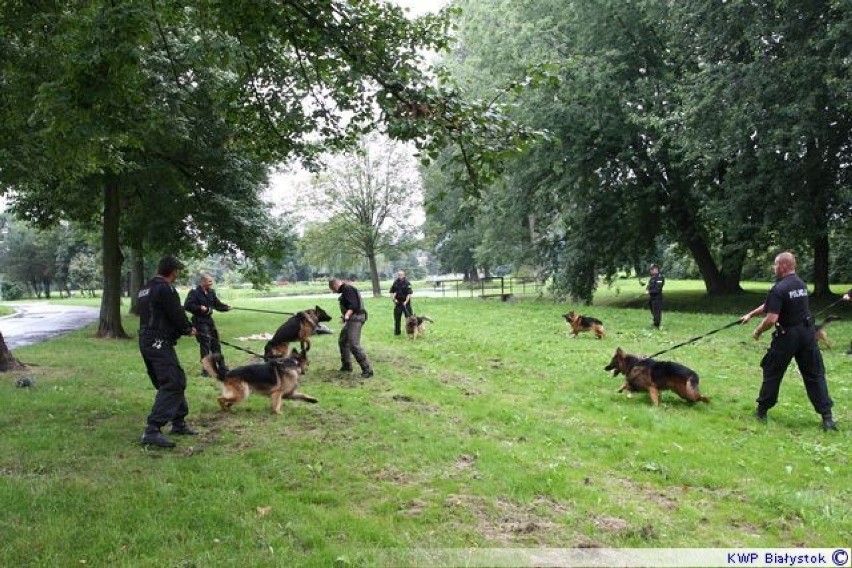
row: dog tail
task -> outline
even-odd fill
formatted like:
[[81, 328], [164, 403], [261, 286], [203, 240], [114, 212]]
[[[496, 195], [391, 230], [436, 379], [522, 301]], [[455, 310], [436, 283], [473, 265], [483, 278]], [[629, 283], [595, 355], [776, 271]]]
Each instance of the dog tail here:
[[821, 329], [827, 326], [830, 322], [841, 319], [839, 316], [833, 315], [829, 315], [823, 320], [824, 321], [816, 326], [817, 329]]
[[223, 356], [219, 353], [212, 353], [202, 359], [202, 366], [210, 376], [215, 378], [220, 381], [224, 381], [229, 370], [225, 364]]
[[433, 320], [427, 316], [420, 316], [421, 319], [428, 322], [433, 323]]

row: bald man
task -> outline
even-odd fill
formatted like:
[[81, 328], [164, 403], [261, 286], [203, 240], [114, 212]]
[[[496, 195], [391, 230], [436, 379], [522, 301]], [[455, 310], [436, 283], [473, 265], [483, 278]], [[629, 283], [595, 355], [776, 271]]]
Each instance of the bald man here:
[[769, 292], [765, 302], [740, 318], [743, 324], [756, 315], [766, 314], [752, 334], [757, 341], [765, 331], [774, 326], [773, 339], [767, 352], [762, 359], [763, 381], [757, 401], [756, 419], [766, 423], [768, 410], [775, 406], [783, 377], [789, 364], [794, 357], [803, 379], [807, 394], [814, 408], [822, 417], [822, 429], [827, 430], [837, 430], [831, 411], [833, 403], [828, 392], [823, 361], [816, 340], [814, 319], [810, 311], [807, 287], [796, 273], [796, 259], [791, 252], [783, 252], [775, 257], [774, 270], [777, 280]]

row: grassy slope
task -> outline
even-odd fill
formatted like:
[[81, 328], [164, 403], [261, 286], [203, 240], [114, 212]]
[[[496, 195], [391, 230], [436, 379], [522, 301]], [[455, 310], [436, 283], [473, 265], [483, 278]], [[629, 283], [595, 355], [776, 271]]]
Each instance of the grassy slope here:
[[[852, 308], [836, 309], [845, 318], [828, 328], [837, 347], [824, 357], [841, 433], [822, 434], [795, 369], [790, 370], [768, 426], [756, 424], [751, 417], [759, 382], [759, 360], [766, 343], [751, 341], [751, 326], [727, 330], [669, 355], [699, 371], [703, 391], [713, 403], [690, 406], [668, 392], [655, 410], [643, 394], [629, 399], [614, 392], [621, 383], [602, 371], [616, 345], [635, 353], [650, 353], [724, 325], [763, 299], [760, 292], [744, 299], [704, 301], [690, 283], [669, 282], [669, 307], [660, 333], [647, 332], [648, 311], [618, 306], [643, 306], [636, 281], [601, 293], [598, 305], [590, 308], [542, 301], [508, 302], [419, 298], [416, 309], [436, 320], [426, 339], [414, 342], [392, 336], [391, 304], [387, 299], [369, 300], [370, 318], [362, 339], [378, 373], [368, 382], [337, 378], [336, 336], [317, 337], [302, 390], [320, 398], [318, 406], [287, 402], [281, 417], [268, 414], [268, 398], [252, 397], [229, 414], [218, 412], [215, 383], [198, 377], [197, 344], [183, 339], [178, 348], [190, 379], [191, 418], [203, 433], [170, 451], [145, 450], [136, 444], [153, 396], [134, 342], [97, 341], [88, 329], [14, 354], [32, 366], [37, 387], [17, 390], [9, 379], [0, 383], [0, 396], [6, 402], [0, 441], [0, 565], [89, 565], [184, 566], [372, 564], [372, 548], [499, 546], [842, 546], [852, 532], [849, 417], [852, 358], [842, 354], [852, 333]], [[217, 317], [223, 340], [274, 329], [284, 317], [233, 311]], [[560, 315], [572, 307], [604, 320], [610, 337], [568, 339]], [[291, 311], [314, 305], [314, 300], [243, 300], [242, 305]], [[234, 365], [247, 356], [225, 347], [225, 354]], [[336, 312], [331, 295], [317, 303]], [[262, 341], [242, 343], [259, 351]]]

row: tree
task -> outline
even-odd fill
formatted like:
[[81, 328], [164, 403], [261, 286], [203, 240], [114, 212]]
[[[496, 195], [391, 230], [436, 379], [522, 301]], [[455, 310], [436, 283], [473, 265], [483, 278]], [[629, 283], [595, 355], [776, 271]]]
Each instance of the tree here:
[[5, 372], [19, 370], [23, 369], [24, 367], [12, 354], [8, 348], [3, 337], [2, 332], [0, 332], [0, 372]]
[[[524, 81], [533, 62], [554, 70], [560, 81], [543, 83], [541, 89], [521, 90], [515, 118], [532, 129], [547, 128], [554, 142], [538, 145], [514, 164], [504, 190], [522, 191], [516, 202], [537, 222], [541, 257], [550, 264], [557, 287], [590, 301], [600, 273], [612, 276], [621, 266], [648, 261], [659, 239], [675, 242], [690, 253], [710, 293], [735, 292], [750, 248], [761, 249], [778, 237], [777, 220], [792, 219], [786, 240], [792, 244], [808, 235], [814, 240], [815, 259], [827, 259], [830, 226], [843, 223], [849, 209], [841, 188], [848, 185], [849, 154], [848, 45], [849, 13], [830, 1], [800, 5], [788, 2], [750, 3], [651, 2], [625, 3], [555, 0], [526, 3], [464, 0], [456, 60], [447, 63], [454, 75], [500, 96], [505, 81]], [[820, 262], [815, 270], [824, 273], [827, 262]]]
[[413, 158], [406, 155], [403, 148], [385, 139], [371, 138], [364, 140], [355, 151], [345, 154], [326, 172], [316, 177], [313, 182], [314, 202], [331, 217], [325, 235], [333, 237], [334, 246], [340, 253], [364, 257], [368, 263], [374, 297], [381, 297], [377, 259], [379, 255], [400, 250], [414, 244], [412, 217], [414, 212], [422, 207], [419, 179]]
[[[383, 122], [393, 137], [416, 140], [424, 151], [451, 143], [461, 146], [467, 178], [479, 183], [497, 171], [500, 159], [531, 136], [500, 114], [498, 106], [461, 100], [451, 87], [440, 87], [422, 64], [424, 51], [446, 47], [448, 21], [442, 14], [409, 21], [398, 7], [369, 0], [354, 2], [327, 0], [319, 2], [215, 3], [197, 7], [183, 2], [79, 2], [48, 4], [11, 0], [0, 6], [0, 60], [5, 94], [0, 106], [0, 187], [11, 192], [15, 214], [47, 227], [64, 218], [102, 228], [104, 287], [98, 336], [124, 337], [120, 316], [122, 241], [134, 252], [133, 270], [138, 272], [145, 250], [168, 250], [157, 237], [182, 236], [180, 243], [207, 238], [206, 249], [256, 254], [249, 229], [265, 225], [252, 214], [262, 211], [256, 191], [231, 193], [236, 172], [251, 171], [243, 187], [258, 189], [258, 174], [273, 163], [297, 159], [315, 168], [320, 153], [352, 147], [361, 135]], [[169, 206], [165, 215], [146, 215], [162, 222], [156, 234], [140, 227], [138, 211], [159, 200]], [[212, 226], [204, 213], [212, 203], [221, 215]], [[232, 227], [231, 239], [219, 243], [214, 235]]]

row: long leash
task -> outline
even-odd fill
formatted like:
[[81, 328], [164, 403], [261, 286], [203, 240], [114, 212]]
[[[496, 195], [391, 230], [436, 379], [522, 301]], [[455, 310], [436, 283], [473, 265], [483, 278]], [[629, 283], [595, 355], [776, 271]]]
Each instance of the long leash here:
[[645, 358], [649, 359], [692, 343], [721, 331], [741, 324], [741, 319], [737, 320], [717, 329], [715, 329], [699, 336], [695, 337], [664, 350], [657, 352]]
[[[267, 360], [265, 356], [258, 353], [252, 351], [246, 348], [233, 344], [221, 339], [217, 339], [219, 343], [247, 353], [260, 358]], [[196, 335], [212, 340], [216, 339], [212, 336], [204, 333], [197, 332]]]
[[814, 318], [824, 312], [841, 302], [844, 301], [842, 297], [841, 298], [831, 304], [827, 306], [815, 313], [813, 315]]
[[269, 310], [248, 308], [241, 307], [231, 306], [232, 311], [233, 310], [249, 311], [253, 312], [266, 313], [284, 315], [295, 315], [295, 312], [286, 312]]

